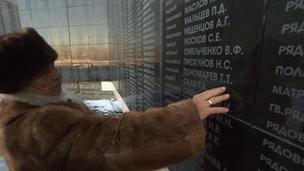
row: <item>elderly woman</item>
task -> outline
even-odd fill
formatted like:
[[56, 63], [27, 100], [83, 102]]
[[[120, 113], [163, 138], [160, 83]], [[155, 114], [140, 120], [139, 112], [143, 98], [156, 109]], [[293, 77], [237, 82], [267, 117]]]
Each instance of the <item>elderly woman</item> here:
[[229, 95], [225, 93], [225, 87], [212, 89], [196, 95], [192, 98], [174, 103], [162, 108], [150, 109], [144, 112], [134, 112], [122, 113], [120, 117], [98, 116], [80, 103], [66, 97], [61, 91], [61, 78], [54, 64], [57, 54], [34, 29], [28, 28], [19, 32], [8, 34], [0, 37], [0, 119], [1, 131], [0, 152], [5, 158], [11, 171], [109, 171], [143, 171], [156, 169], [194, 157], [205, 147], [205, 141], [206, 131], [203, 126], [201, 120], [213, 114], [220, 114], [228, 112], [228, 108], [212, 106], [228, 99]]

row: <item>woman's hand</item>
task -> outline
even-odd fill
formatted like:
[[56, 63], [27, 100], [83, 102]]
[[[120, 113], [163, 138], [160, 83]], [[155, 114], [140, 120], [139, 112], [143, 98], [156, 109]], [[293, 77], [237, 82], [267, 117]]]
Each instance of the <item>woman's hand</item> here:
[[228, 108], [224, 107], [213, 107], [213, 106], [229, 99], [230, 95], [228, 94], [224, 94], [226, 90], [226, 87], [218, 87], [220, 88], [215, 88], [208, 90], [196, 95], [194, 95], [192, 99], [197, 108], [201, 119], [204, 119], [210, 115], [215, 114], [221, 114], [226, 113], [230, 110]]

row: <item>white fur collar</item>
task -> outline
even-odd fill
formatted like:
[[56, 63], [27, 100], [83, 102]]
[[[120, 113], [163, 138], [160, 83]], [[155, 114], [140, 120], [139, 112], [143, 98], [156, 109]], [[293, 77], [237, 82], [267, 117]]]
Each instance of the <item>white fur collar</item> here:
[[83, 105], [82, 100], [75, 94], [70, 93], [72, 92], [68, 92], [63, 90], [61, 94], [58, 96], [48, 96], [32, 93], [24, 92], [20, 92], [12, 94], [1, 94], [0, 92], [0, 102], [6, 99], [9, 100], [19, 101], [33, 105], [42, 106], [50, 103], [63, 102], [72, 102], [77, 103]]

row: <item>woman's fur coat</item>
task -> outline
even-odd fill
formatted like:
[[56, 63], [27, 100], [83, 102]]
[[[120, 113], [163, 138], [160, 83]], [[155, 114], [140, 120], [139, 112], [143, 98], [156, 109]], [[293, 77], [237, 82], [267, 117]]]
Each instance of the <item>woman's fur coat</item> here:
[[46, 97], [29, 94], [18, 93], [11, 95], [0, 95], [1, 100], [0, 105], [0, 151], [5, 157], [11, 171], [143, 171], [156, 169], [194, 157], [200, 152], [205, 145], [205, 136], [206, 132], [203, 127], [196, 108], [191, 99], [186, 100], [175, 103], [163, 108], [150, 109], [144, 112], [133, 112], [123, 113], [120, 117], [102, 116], [98, 115], [79, 104], [71, 102], [64, 97]]

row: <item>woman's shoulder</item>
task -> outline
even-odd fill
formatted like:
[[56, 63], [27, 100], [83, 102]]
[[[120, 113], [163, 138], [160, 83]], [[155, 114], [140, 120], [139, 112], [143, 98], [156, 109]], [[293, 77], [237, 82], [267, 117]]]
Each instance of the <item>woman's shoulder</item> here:
[[46, 112], [63, 113], [71, 113], [69, 112], [76, 113], [87, 112], [87, 108], [81, 105], [76, 103], [64, 102], [59, 102], [55, 103], [50, 103], [46, 105], [40, 106], [37, 109], [36, 107], [36, 111], [42, 112]]
[[76, 120], [85, 116], [85, 114], [86, 116], [88, 111], [87, 111], [81, 106], [77, 104], [69, 103], [52, 103], [50, 104], [38, 107], [29, 112], [32, 117], [34, 117], [38, 120], [42, 120], [44, 123], [46, 119], [47, 122], [70, 122], [74, 120]]

